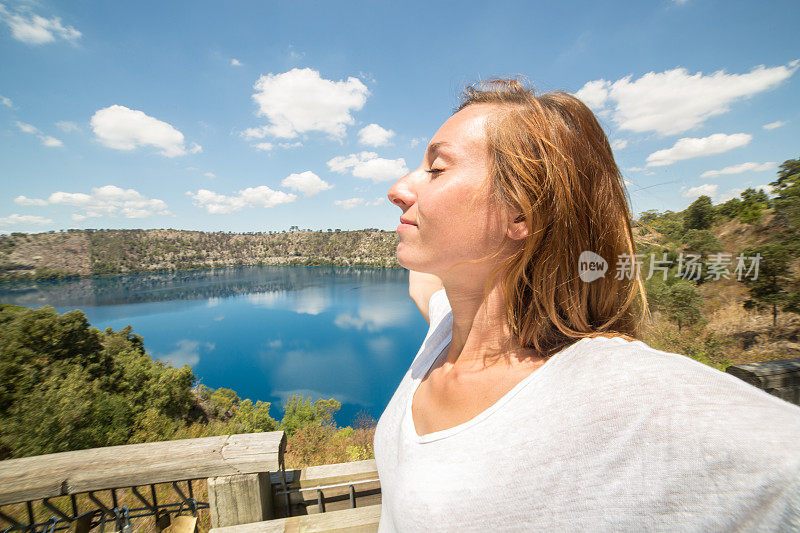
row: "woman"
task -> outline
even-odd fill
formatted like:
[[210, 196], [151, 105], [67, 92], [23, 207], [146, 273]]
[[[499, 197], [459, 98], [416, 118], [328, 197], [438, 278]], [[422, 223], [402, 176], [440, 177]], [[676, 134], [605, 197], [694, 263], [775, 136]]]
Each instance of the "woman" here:
[[[624, 188], [607, 139], [592, 112], [576, 98], [558, 91], [537, 96], [516, 80], [495, 80], [466, 90], [459, 108], [433, 136], [420, 166], [390, 188], [388, 198], [402, 210], [397, 258], [410, 272], [410, 295], [431, 325], [422, 346], [379, 421], [375, 437], [375, 455], [382, 487], [381, 531], [554, 530], [668, 530], [791, 529], [800, 525], [800, 409], [730, 376], [681, 355], [660, 352], [635, 339], [648, 305], [638, 275], [613, 275], [620, 257], [635, 253]], [[596, 279], [581, 280], [578, 258], [591, 251], [598, 269], [606, 260], [607, 272]]]

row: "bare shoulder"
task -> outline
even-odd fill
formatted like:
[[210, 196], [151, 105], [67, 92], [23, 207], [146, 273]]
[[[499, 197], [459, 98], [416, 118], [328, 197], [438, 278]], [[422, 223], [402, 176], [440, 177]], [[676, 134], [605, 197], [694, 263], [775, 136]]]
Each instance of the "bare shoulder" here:
[[434, 275], [430, 274], [413, 271], [409, 271], [409, 295], [415, 303], [426, 321], [430, 324], [429, 303], [432, 295], [443, 288], [441, 279]]

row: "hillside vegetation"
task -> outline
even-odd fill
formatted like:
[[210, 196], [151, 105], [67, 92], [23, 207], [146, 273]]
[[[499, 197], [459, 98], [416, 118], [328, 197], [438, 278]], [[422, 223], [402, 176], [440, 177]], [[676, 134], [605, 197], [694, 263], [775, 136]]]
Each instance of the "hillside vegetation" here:
[[230, 388], [211, 389], [198, 383], [189, 365], [177, 368], [153, 358], [145, 351], [143, 341], [129, 326], [118, 331], [101, 331], [89, 325], [82, 311], [76, 310], [59, 314], [51, 307], [36, 309], [0, 304], [0, 460], [105, 446], [242, 433], [283, 430], [287, 433], [287, 467], [294, 468], [325, 462], [339, 462], [371, 458], [374, 420], [363, 414], [354, 421], [354, 427], [338, 428], [332, 417], [342, 405], [334, 399], [316, 401], [296, 395], [287, 399], [280, 422], [271, 416], [269, 402], [243, 400]]
[[[794, 159], [781, 163], [776, 179], [772, 182], [774, 197], [753, 188], [744, 190], [739, 197], [714, 206], [708, 196], [701, 196], [683, 212], [651, 211], [643, 213], [635, 224], [637, 252], [643, 255], [642, 276], [647, 277], [650, 260], [666, 258], [671, 266], [665, 280], [661, 271], [644, 281], [654, 319], [644, 340], [656, 348], [688, 355], [721, 369], [732, 363], [795, 358], [800, 357], [800, 191], [800, 160]], [[739, 254], [747, 258], [759, 256], [757, 280], [752, 274], [739, 277], [735, 271]], [[686, 268], [679, 276], [678, 264], [681, 254], [685, 260], [691, 255], [699, 256], [696, 262], [703, 275], [694, 280]], [[710, 276], [712, 264], [728, 259], [728, 278]]]
[[202, 269], [236, 266], [272, 265], [322, 265], [378, 267], [399, 267], [396, 258], [397, 234], [393, 232], [374, 230], [344, 231], [294, 231], [278, 233], [213, 233], [167, 229], [163, 230], [73, 230], [35, 234], [14, 233], [0, 238], [0, 280], [45, 279], [111, 274]]

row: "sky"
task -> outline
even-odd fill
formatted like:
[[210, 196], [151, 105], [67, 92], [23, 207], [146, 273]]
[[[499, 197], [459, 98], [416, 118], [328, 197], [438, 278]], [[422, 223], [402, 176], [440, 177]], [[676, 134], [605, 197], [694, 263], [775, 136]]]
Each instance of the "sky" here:
[[385, 197], [391, 184], [420, 165], [427, 142], [452, 112], [464, 87], [493, 77], [524, 76], [539, 93], [557, 89], [576, 95], [595, 112], [608, 137], [625, 180], [634, 216], [646, 210], [682, 210], [703, 193], [719, 204], [751, 186], [769, 191], [780, 162], [800, 156], [800, 2], [789, 0], [763, 2], [726, 0], [665, 0], [616, 2], [452, 1], [186, 2], [0, 1], [0, 233], [89, 228], [162, 228], [243, 232], [377, 228], [394, 231], [402, 211]]

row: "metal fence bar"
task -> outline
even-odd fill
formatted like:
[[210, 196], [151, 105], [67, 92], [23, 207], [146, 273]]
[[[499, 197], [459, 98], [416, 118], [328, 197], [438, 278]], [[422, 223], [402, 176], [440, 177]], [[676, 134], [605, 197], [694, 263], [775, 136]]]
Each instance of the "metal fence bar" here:
[[323, 513], [325, 512], [325, 508], [324, 495], [322, 491], [323, 490], [317, 490], [317, 495], [318, 509], [319, 513]]
[[[116, 489], [108, 489], [112, 494], [112, 498], [118, 503], [109, 509], [91, 490], [85, 493], [88, 497], [97, 507], [80, 514], [75, 493], [70, 496], [70, 501], [74, 516], [69, 516], [53, 504], [49, 498], [42, 498], [41, 505], [55, 514], [43, 522], [35, 522], [34, 501], [25, 501], [28, 518], [27, 523], [21, 522], [0, 510], [0, 518], [11, 525], [4, 529], [0, 529], [0, 533], [5, 533], [16, 530], [31, 532], [38, 532], [40, 527], [44, 531], [51, 532], [69, 529], [77, 519], [88, 514], [98, 515], [97, 521], [90, 520], [90, 529], [98, 526], [102, 523], [119, 522], [126, 514], [129, 519], [153, 516], [157, 519], [160, 513], [178, 513], [183, 505], [189, 502], [191, 510], [197, 511], [209, 508], [209, 502], [199, 501], [194, 498], [190, 480], [186, 480], [189, 484], [191, 496], [183, 498], [180, 502], [157, 505], [152, 505], [141, 494], [136, 487], [129, 487], [136, 498], [142, 502], [145, 506], [128, 508], [127, 506], [119, 507], [118, 496], [114, 498]], [[179, 495], [184, 495], [183, 491], [173, 481], [173, 487]], [[156, 504], [155, 486], [151, 485], [154, 502]]]

